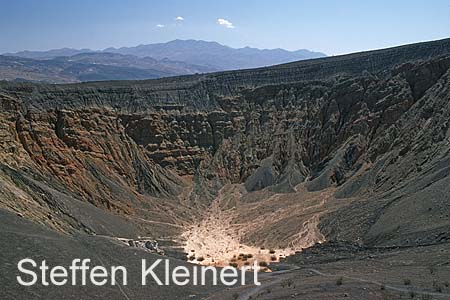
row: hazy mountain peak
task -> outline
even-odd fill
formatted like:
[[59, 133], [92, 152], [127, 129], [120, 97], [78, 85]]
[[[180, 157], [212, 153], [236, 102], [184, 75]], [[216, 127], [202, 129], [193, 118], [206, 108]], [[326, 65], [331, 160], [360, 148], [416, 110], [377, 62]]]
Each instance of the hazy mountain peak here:
[[294, 51], [290, 51], [282, 49], [260, 49], [247, 46], [243, 48], [232, 48], [213, 41], [193, 40], [192, 39], [186, 40], [177, 39], [166, 43], [151, 44], [134, 47], [126, 47], [118, 49], [107, 49], [108, 51], [123, 54], [129, 54], [141, 57], [149, 56], [159, 60], [166, 58], [171, 60], [182, 61], [187, 63], [212, 67], [219, 70], [227, 70], [259, 67], [283, 63], [306, 59], [324, 57], [325, 54], [304, 49]]

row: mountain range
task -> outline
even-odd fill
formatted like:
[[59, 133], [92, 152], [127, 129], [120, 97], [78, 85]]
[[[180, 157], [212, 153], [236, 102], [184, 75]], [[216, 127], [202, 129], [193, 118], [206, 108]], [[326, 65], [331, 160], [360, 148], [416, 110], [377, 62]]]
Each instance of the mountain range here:
[[110, 48], [101, 50], [61, 48], [47, 51], [24, 51], [0, 55], [0, 79], [12, 81], [29, 81], [55, 83], [65, 83], [87, 81], [114, 80], [127, 80], [150, 79], [181, 75], [260, 67], [326, 56], [322, 53], [305, 50], [289, 51], [282, 49], [260, 49], [247, 47], [236, 49], [213, 42], [190, 40], [176, 40], [165, 43], [142, 45], [134, 47]]

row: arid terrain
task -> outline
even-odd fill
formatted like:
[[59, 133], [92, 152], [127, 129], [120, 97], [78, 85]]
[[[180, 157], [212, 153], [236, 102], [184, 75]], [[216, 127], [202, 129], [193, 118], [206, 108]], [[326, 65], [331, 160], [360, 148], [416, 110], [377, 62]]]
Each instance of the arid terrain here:
[[[292, 204], [309, 192], [301, 191], [297, 194], [275, 194], [264, 200], [249, 204], [242, 202], [242, 186], [225, 186], [219, 193], [218, 197], [214, 200], [201, 221], [193, 224], [182, 236], [186, 241], [185, 252], [189, 254], [187, 260], [204, 265], [224, 266], [233, 265], [240, 267], [244, 265], [253, 265], [254, 260], [260, 263], [274, 263], [305, 248], [326, 241], [318, 228], [319, 216], [327, 210], [325, 204], [330, 196], [330, 192], [326, 193], [311, 193], [310, 199], [305, 199], [299, 203]], [[254, 245], [272, 245], [272, 248], [259, 247]], [[252, 236], [257, 236], [259, 240], [252, 240]], [[276, 208], [281, 204], [286, 206], [282, 208]], [[285, 223], [281, 229], [279, 223]], [[284, 233], [278, 236], [279, 231]]]
[[[450, 299], [450, 255], [450, 39], [372, 51], [296, 62], [272, 67], [139, 81], [111, 81], [60, 85], [0, 82], [0, 198], [1, 280], [5, 288], [0, 293], [1, 299], [105, 299], [321, 299]], [[118, 262], [137, 268], [135, 261], [142, 257], [153, 259], [162, 255], [139, 247], [132, 247], [125, 241], [155, 239], [174, 265], [243, 266], [258, 261], [264, 285], [237, 287], [209, 286], [166, 287], [130, 285], [125, 287], [51, 288], [36, 287], [22, 288], [15, 280], [17, 261], [25, 256], [50, 257], [56, 262], [94, 254], [99, 262]]]

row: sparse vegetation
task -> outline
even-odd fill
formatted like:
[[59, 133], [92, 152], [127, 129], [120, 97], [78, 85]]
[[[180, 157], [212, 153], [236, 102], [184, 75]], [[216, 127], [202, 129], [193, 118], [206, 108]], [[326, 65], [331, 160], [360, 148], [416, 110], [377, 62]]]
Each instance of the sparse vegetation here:
[[268, 263], [264, 261], [261, 261], [259, 264], [260, 267], [267, 267], [268, 265]]
[[404, 279], [403, 282], [404, 285], [407, 286], [411, 285], [411, 280], [409, 279]]
[[336, 281], [336, 285], [339, 286], [341, 286], [343, 283], [343, 277], [339, 277]]
[[204, 257], [202, 256], [198, 257], [197, 256], [197, 261], [200, 262], [204, 261]]

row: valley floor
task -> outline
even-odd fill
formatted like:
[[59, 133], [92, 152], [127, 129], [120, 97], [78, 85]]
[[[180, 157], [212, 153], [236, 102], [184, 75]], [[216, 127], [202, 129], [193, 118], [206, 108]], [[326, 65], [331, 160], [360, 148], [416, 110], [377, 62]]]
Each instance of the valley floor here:
[[221, 189], [217, 197], [205, 211], [200, 219], [189, 226], [187, 230], [183, 232], [181, 239], [185, 241], [184, 248], [189, 261], [203, 265], [222, 266], [234, 265], [240, 267], [244, 265], [253, 265], [254, 259], [265, 268], [266, 264], [271, 264], [317, 243], [321, 243], [326, 240], [318, 228], [320, 216], [348, 202], [345, 201], [338, 202], [332, 197], [332, 189], [319, 192], [309, 192], [300, 185], [296, 189], [295, 193], [284, 194], [272, 193], [266, 190], [253, 194], [246, 193], [242, 185], [228, 185]]

